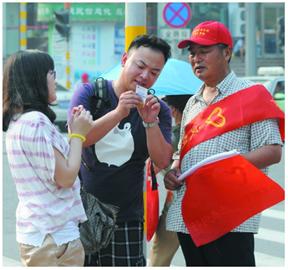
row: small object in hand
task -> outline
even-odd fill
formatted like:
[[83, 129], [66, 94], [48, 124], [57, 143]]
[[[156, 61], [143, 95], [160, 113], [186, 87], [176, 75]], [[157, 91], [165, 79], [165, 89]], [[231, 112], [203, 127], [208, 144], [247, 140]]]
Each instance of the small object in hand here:
[[143, 107], [145, 103], [148, 91], [148, 89], [146, 89], [146, 88], [139, 85], [136, 85], [136, 94], [141, 98], [143, 103], [142, 102], [141, 107]]

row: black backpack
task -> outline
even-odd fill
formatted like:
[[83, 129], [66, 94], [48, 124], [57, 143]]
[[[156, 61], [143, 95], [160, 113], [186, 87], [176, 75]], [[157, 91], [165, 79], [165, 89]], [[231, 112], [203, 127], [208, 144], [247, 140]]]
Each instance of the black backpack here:
[[91, 113], [93, 117], [93, 121], [94, 120], [100, 117], [103, 112], [105, 108], [109, 108], [111, 105], [111, 103], [108, 96], [108, 89], [107, 80], [101, 77], [100, 77], [96, 79], [92, 85], [93, 89], [93, 96], [91, 96], [90, 103]]

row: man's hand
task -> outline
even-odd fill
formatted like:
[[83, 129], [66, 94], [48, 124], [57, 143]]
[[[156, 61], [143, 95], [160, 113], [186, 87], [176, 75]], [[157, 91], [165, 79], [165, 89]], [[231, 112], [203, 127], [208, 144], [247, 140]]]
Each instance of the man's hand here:
[[179, 188], [179, 187], [183, 185], [183, 181], [178, 180], [178, 176], [180, 175], [180, 171], [176, 169], [171, 169], [165, 174], [164, 178], [164, 182], [166, 189], [171, 190], [175, 190]]
[[129, 114], [131, 109], [134, 108], [135, 108], [141, 104], [142, 102], [141, 98], [137, 95], [136, 95], [134, 91], [128, 91], [124, 92], [120, 95], [118, 104], [116, 110], [122, 117], [123, 118], [127, 117]]
[[155, 121], [157, 118], [160, 111], [160, 104], [155, 96], [151, 95], [148, 95], [146, 98], [144, 106], [143, 105], [143, 104], [137, 107], [139, 113], [143, 121], [147, 123], [155, 122]]

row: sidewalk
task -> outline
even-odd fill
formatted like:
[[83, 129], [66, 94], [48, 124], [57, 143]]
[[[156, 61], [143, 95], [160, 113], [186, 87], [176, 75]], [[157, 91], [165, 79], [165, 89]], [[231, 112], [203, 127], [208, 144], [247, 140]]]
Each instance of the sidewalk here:
[[[280, 266], [284, 267], [284, 258], [280, 258], [271, 256], [264, 254], [260, 254], [262, 253], [255, 252], [256, 262], [257, 267], [266, 266], [276, 266], [274, 267]], [[3, 265], [1, 266], [22, 266], [22, 264], [20, 262], [10, 258], [3, 256]], [[175, 265], [171, 265], [171, 267], [178, 267]], [[149, 258], [147, 261], [147, 264], [149, 264]]]
[[269, 255], [268, 254], [258, 253], [260, 252], [255, 252], [255, 256], [256, 264], [257, 268], [259, 266], [271, 266], [276, 267], [280, 266], [284, 267], [285, 265], [285, 259], [283, 258], [278, 257]]
[[3, 262], [2, 266], [21, 266], [23, 265], [19, 262], [21, 261], [17, 261], [13, 259], [9, 258], [5, 256], [1, 257], [3, 258], [2, 262]]

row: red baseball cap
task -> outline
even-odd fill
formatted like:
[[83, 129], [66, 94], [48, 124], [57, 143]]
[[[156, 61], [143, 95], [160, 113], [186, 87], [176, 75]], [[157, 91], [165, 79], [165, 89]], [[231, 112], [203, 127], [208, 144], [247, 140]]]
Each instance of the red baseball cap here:
[[225, 25], [217, 21], [205, 21], [196, 26], [193, 30], [190, 39], [186, 39], [179, 42], [178, 44], [178, 48], [184, 48], [188, 46], [192, 43], [195, 43], [201, 45], [208, 46], [218, 44], [225, 44], [229, 46], [231, 49], [233, 46], [233, 41], [231, 35], [229, 31]]

